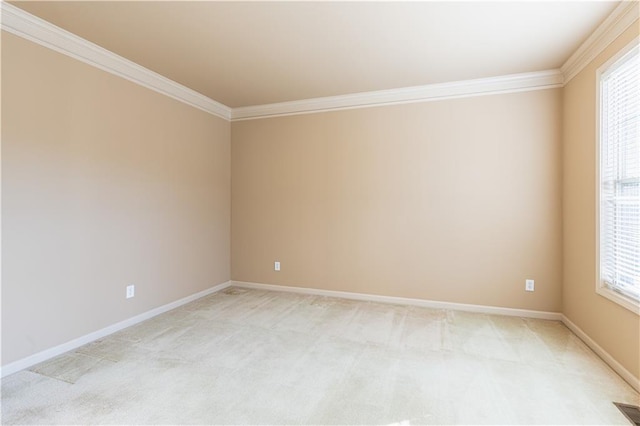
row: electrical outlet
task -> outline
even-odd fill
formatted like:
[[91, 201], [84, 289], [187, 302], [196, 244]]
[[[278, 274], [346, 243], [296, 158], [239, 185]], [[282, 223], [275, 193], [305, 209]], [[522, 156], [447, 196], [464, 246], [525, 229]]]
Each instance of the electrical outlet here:
[[279, 261], [275, 261], [274, 264], [274, 270], [276, 271], [280, 271], [280, 263]]
[[135, 286], [133, 285], [128, 285], [126, 288], [126, 298], [133, 298], [135, 295]]
[[534, 280], [530, 279], [527, 279], [525, 282], [525, 290], [528, 291], [533, 292], [535, 287], [535, 285]]

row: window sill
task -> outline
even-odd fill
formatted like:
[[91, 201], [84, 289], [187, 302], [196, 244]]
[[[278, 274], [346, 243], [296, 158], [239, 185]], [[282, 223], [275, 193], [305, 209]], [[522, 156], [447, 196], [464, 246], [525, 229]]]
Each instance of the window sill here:
[[632, 299], [614, 291], [604, 286], [597, 285], [596, 292], [600, 295], [616, 303], [640, 316], [640, 302]]

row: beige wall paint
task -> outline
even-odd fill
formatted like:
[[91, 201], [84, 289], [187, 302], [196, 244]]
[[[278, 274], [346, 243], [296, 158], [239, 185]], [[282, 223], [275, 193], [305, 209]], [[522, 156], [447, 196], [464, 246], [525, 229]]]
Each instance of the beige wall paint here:
[[[247, 121], [234, 123], [232, 148], [229, 123], [11, 35], [2, 32], [2, 232], [2, 365], [230, 279], [240, 280], [457, 302], [563, 312], [634, 375], [640, 377], [639, 317], [595, 293], [595, 69], [639, 33], [637, 22], [563, 89]], [[124, 285], [136, 284], [137, 298], [124, 300]], [[536, 293], [523, 292], [524, 278], [536, 278]], [[282, 261], [282, 272], [273, 272], [273, 260]], [[230, 156], [234, 165], [230, 191]], [[231, 219], [233, 236], [229, 253]]]
[[[232, 276], [234, 280], [547, 311], [560, 311], [561, 305], [561, 93], [559, 89], [284, 117], [232, 123]], [[536, 279], [536, 292], [524, 292], [526, 278]], [[282, 272], [273, 272], [274, 260], [282, 261]]]
[[640, 378], [640, 317], [628, 310], [595, 293], [596, 277], [596, 211], [595, 206], [596, 188], [596, 141], [595, 137], [596, 99], [596, 69], [640, 33], [637, 20], [633, 25], [564, 87], [563, 171], [564, 243], [563, 313], [635, 376]]
[[[228, 280], [230, 276], [230, 123], [43, 47], [2, 32], [2, 363], [6, 364]], [[136, 297], [125, 301], [125, 285], [136, 284]]]

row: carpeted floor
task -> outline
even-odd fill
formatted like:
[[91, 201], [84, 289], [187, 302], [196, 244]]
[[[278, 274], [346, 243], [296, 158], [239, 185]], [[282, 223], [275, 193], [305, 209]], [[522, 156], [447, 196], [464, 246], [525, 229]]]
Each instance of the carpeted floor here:
[[429, 423], [552, 424], [629, 424], [611, 401], [639, 405], [640, 396], [559, 322], [400, 306], [231, 287], [2, 380], [2, 424], [55, 424], [168, 424], [422, 424]]

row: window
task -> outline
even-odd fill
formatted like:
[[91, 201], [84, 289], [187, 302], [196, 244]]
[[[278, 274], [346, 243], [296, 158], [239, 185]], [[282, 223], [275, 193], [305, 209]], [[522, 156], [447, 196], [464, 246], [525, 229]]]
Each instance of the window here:
[[597, 74], [599, 100], [598, 104], [599, 174], [599, 269], [597, 287], [597, 292], [638, 313], [640, 302], [640, 55], [636, 40], [600, 68]]

